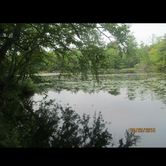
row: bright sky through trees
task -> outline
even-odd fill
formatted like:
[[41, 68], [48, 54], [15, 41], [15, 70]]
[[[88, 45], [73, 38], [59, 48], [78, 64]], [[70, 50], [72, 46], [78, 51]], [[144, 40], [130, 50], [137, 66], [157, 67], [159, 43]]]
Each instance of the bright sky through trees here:
[[132, 23], [130, 28], [131, 32], [133, 32], [134, 37], [135, 35], [136, 41], [137, 41], [139, 45], [140, 44], [142, 40], [145, 43], [149, 45], [150, 44], [148, 40], [151, 35], [154, 34], [158, 37], [160, 36], [164, 36], [165, 33], [166, 35], [166, 23]]
[[[141, 42], [142, 41], [146, 44], [150, 45], [149, 39], [152, 35], [153, 34], [157, 37], [161, 36], [165, 36], [163, 35], [166, 34], [166, 23], [130, 23], [131, 27], [130, 28], [131, 33], [133, 33], [134, 37], [135, 37], [138, 44], [138, 46]], [[104, 36], [104, 39], [106, 42], [107, 43], [111, 42]], [[105, 33], [109, 35], [107, 32]], [[113, 39], [110, 40], [114, 41]]]

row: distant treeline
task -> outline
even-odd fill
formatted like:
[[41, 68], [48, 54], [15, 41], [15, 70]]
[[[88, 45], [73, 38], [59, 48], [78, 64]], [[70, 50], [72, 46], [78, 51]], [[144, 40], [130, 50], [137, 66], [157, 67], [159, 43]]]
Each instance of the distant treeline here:
[[[103, 64], [98, 63], [100, 64], [97, 65], [98, 69], [115, 69], [134, 68], [141, 69], [146, 72], [150, 71], [155, 72], [159, 71], [160, 72], [164, 72], [166, 69], [166, 35], [162, 37], [156, 37], [156, 42], [150, 45], [145, 45], [142, 41], [139, 47], [135, 40], [134, 36], [130, 35], [128, 41], [128, 45], [122, 53], [119, 46], [119, 45], [117, 41], [113, 41], [109, 43], [104, 47], [99, 49], [100, 52], [101, 50], [101, 54], [105, 59], [103, 63], [102, 61]], [[38, 71], [45, 71], [52, 72], [58, 70], [62, 70], [62, 68], [66, 68], [66, 66], [70, 69], [80, 70], [82, 66], [81, 64], [85, 62], [91, 67], [96, 59], [92, 59], [89, 55], [89, 58], [86, 58], [84, 62], [83, 62], [81, 57], [83, 56], [82, 52], [79, 50], [74, 48], [67, 52], [68, 56], [69, 54], [70, 59], [67, 58], [62, 60], [63, 55], [57, 55], [53, 52], [47, 52], [47, 54], [51, 59], [52, 60], [47, 63], [42, 63], [38, 66]], [[104, 63], [104, 68], [103, 66]]]

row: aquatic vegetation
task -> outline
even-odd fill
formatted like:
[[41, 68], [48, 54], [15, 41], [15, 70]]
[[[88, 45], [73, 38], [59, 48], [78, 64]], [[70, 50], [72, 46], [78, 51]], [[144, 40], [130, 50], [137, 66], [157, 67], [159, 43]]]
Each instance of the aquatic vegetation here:
[[[42, 91], [46, 92], [49, 90], [53, 90], [59, 92], [65, 89], [66, 90], [76, 94], [77, 92], [81, 90], [85, 93], [89, 93], [89, 94], [101, 91], [107, 92], [111, 95], [115, 95], [115, 96], [120, 94], [120, 89], [127, 89], [127, 93], [126, 96], [129, 100], [133, 100], [137, 97], [139, 97], [143, 100], [147, 98], [149, 98], [149, 96], [153, 94], [153, 100], [158, 100], [162, 99], [163, 100], [165, 104], [166, 98], [166, 77], [164, 74], [154, 73], [131, 73], [119, 74], [115, 73], [117, 74], [111, 74], [99, 75], [99, 82], [95, 82], [94, 80], [90, 79], [89, 79], [85, 81], [71, 77], [70, 79], [65, 77], [61, 78], [61, 80], [59, 80], [58, 76], [47, 76], [43, 77], [43, 82], [46, 82], [37, 86], [40, 87]], [[47, 81], [50, 84], [46, 84]]]
[[[143, 73], [132, 73], [121, 74], [117, 74], [112, 74], [100, 75], [100, 79], [98, 83], [90, 79], [85, 81], [69, 79], [64, 77], [63, 80], [57, 81], [57, 76], [44, 77], [53, 82], [46, 85], [45, 92], [49, 91], [53, 91], [57, 94], [56, 92], [60, 93], [60, 99], [55, 102], [59, 102], [62, 98], [62, 104], [65, 109], [65, 102], [68, 97], [69, 103], [76, 104], [73, 108], [81, 115], [82, 112], [90, 113], [92, 116], [93, 111], [97, 111], [101, 110], [106, 119], [112, 121], [111, 117], [109, 117], [109, 114], [114, 116], [113, 120], [116, 116], [117, 122], [119, 117], [125, 120], [122, 122], [127, 124], [130, 123], [130, 118], [129, 114], [131, 113], [131, 117], [135, 117], [136, 114], [141, 117], [142, 111], [143, 109], [145, 112], [151, 111], [151, 107], [146, 107], [139, 111], [139, 102], [141, 107], [145, 105], [150, 103], [154, 100], [159, 100], [166, 104], [166, 82], [165, 75], [158, 74], [154, 73], [155, 74], [149, 73], [151, 74]], [[118, 139], [119, 141], [119, 147], [126, 147], [128, 144], [128, 142], [124, 143], [123, 140], [118, 137], [115, 142], [115, 146], [118, 146]], [[159, 104], [159, 108], [156, 104], [156, 108], [154, 108], [154, 112], [159, 111], [165, 107]], [[73, 99], [69, 99], [68, 96], [73, 94], [77, 94], [73, 95]], [[131, 140], [138, 141], [137, 137], [133, 137]], [[147, 120], [150, 120], [151, 117], [149, 113], [149, 119], [146, 115]], [[118, 123], [114, 121], [115, 129]], [[85, 110], [84, 109], [84, 102], [87, 102], [87, 107], [85, 104]], [[125, 131], [129, 127], [127, 126], [121, 133]], [[126, 114], [122, 113], [126, 110]], [[129, 119], [128, 123], [125, 119]], [[109, 127], [109, 131], [111, 131], [111, 127]], [[65, 99], [63, 102], [63, 95]], [[87, 96], [88, 100], [84, 98]], [[66, 98], [65, 94], [67, 94], [67, 98]], [[136, 109], [134, 103], [136, 103]], [[126, 133], [127, 136], [130, 133]], [[116, 131], [113, 129], [115, 134]], [[76, 102], [74, 101], [76, 98]], [[153, 103], [155, 107], [155, 103]], [[133, 123], [132, 119], [131, 123]], [[88, 95], [93, 94], [95, 95]], [[147, 122], [150, 123], [151, 121]], [[77, 96], [78, 92], [78, 98]]]

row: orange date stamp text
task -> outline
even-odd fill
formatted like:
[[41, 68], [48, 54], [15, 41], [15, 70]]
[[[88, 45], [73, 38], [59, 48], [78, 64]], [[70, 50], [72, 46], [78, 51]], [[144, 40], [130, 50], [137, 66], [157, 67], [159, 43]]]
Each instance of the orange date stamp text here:
[[131, 132], [137, 133], [135, 132], [142, 133], [155, 133], [156, 131], [156, 129], [154, 128], [130, 128], [130, 132], [133, 133]]

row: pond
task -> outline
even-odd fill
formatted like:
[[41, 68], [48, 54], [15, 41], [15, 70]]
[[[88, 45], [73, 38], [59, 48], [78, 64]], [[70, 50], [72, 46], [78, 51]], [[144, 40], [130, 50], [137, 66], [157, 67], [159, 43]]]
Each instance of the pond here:
[[[120, 74], [112, 74], [100, 75], [99, 83], [94, 82], [91, 78], [89, 81], [82, 81], [75, 77], [72, 77], [68, 79], [62, 78], [62, 80], [58, 82], [58, 75], [45, 75], [44, 79], [52, 81], [51, 87], [49, 84], [42, 84], [38, 85], [40, 92], [35, 94], [32, 98], [37, 101], [42, 99], [45, 95], [45, 92], [47, 92], [47, 100], [51, 99], [65, 107], [70, 106], [74, 110], [81, 116], [83, 113], [90, 114], [92, 118], [95, 112], [98, 114], [101, 111], [104, 120], [112, 123], [107, 126], [109, 131], [113, 136], [114, 143], [114, 147], [119, 146], [118, 139], [124, 138], [124, 134], [126, 129], [137, 128], [150, 128], [154, 129], [155, 127], [155, 132], [136, 132], [136, 135], [141, 135], [141, 140], [137, 143], [137, 147], [166, 147], [166, 79], [166, 74], [138, 73], [126, 73]], [[42, 93], [43, 89], [46, 91]]]

